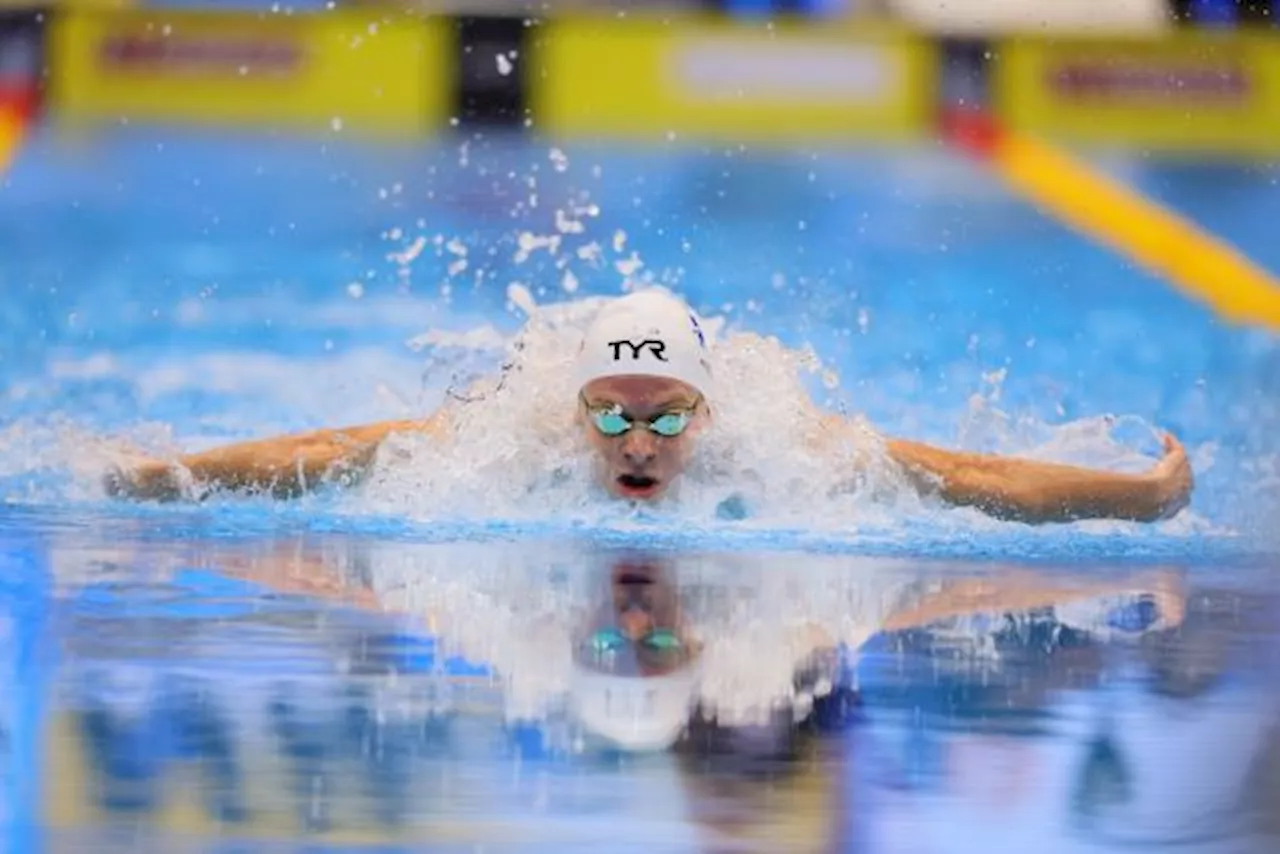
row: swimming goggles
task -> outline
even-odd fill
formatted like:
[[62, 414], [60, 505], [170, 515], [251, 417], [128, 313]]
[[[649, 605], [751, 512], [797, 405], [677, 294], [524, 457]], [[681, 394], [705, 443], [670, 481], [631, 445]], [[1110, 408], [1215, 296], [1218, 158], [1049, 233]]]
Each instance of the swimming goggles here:
[[627, 417], [618, 404], [600, 407], [591, 407], [583, 396], [582, 400], [597, 430], [606, 436], [613, 437], [621, 436], [638, 424], [659, 435], [666, 437], [674, 437], [683, 433], [691, 421], [693, 414], [693, 408], [666, 412], [646, 421], [638, 421]]

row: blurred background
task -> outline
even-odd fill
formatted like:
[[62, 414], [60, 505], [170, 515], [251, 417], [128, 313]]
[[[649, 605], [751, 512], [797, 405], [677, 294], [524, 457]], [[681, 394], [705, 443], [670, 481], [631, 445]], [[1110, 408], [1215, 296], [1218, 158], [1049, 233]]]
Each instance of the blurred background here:
[[[5, 3], [2, 78], [6, 102], [26, 115], [57, 122], [179, 121], [326, 132], [336, 119], [350, 133], [437, 134], [462, 123], [485, 122], [528, 128], [547, 135], [590, 133], [659, 139], [666, 132], [812, 140], [818, 134], [851, 143], [871, 139], [908, 139], [933, 133], [942, 103], [983, 105], [1017, 128], [1095, 142], [1217, 153], [1268, 150], [1274, 137], [1272, 49], [1273, 4], [1257, 0], [1132, 0], [1059, 4], [915, 0], [846, 0], [635, 3], [571, 0], [557, 2], [271, 3], [124, 2], [87, 0], [62, 4]], [[581, 67], [607, 53], [613, 65], [586, 76]], [[772, 48], [756, 54], [764, 38]]]

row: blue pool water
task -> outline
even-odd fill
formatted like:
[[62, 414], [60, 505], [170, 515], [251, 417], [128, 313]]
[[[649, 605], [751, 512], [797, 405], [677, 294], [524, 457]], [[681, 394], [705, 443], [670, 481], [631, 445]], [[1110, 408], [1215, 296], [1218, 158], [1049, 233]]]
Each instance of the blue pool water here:
[[[972, 163], [939, 149], [790, 152], [607, 148], [479, 136], [424, 147], [373, 147], [345, 139], [211, 137], [126, 129], [86, 143], [39, 130], [0, 182], [0, 540], [6, 657], [4, 825], [17, 851], [48, 840], [86, 848], [238, 840], [502, 847], [518, 839], [559, 851], [614, 832], [613, 850], [715, 850], [730, 837], [752, 849], [923, 851], [992, 850], [963, 830], [995, 823], [1052, 851], [1110, 850], [1121, 841], [1198, 842], [1204, 851], [1268, 851], [1248, 808], [1275, 775], [1274, 582], [1280, 490], [1280, 342], [1269, 332], [1229, 328], [1146, 273], [1036, 213]], [[678, 288], [701, 312], [815, 352], [827, 371], [798, 378], [824, 404], [863, 414], [881, 431], [954, 446], [1132, 469], [1158, 453], [1154, 428], [1173, 429], [1192, 453], [1198, 488], [1186, 513], [1154, 526], [1096, 522], [1034, 528], [913, 504], [844, 519], [821, 503], [740, 523], [622, 518], [606, 509], [573, 518], [496, 499], [486, 514], [440, 517], [434, 504], [327, 492], [295, 503], [226, 496], [196, 506], [128, 504], [102, 494], [103, 467], [123, 453], [198, 447], [292, 430], [407, 416], [434, 408], [457, 373], [497, 364], [492, 348], [421, 346], [428, 329], [488, 341], [521, 328], [508, 288], [518, 282], [543, 303], [617, 292], [627, 271]], [[1042, 590], [1069, 583], [1145, 584], [1161, 572], [1185, 574], [1195, 629], [1171, 637], [1148, 626], [1129, 596], [1093, 596], [1091, 605], [1014, 608], [921, 635], [872, 632], [852, 682], [867, 711], [847, 720], [826, 705], [802, 770], [728, 783], [689, 760], [628, 763], [577, 750], [555, 717], [514, 721], [486, 675], [558, 678], [525, 614], [600, 597], [590, 578], [619, 548], [677, 568], [678, 587], [752, 619], [704, 630], [764, 639], [755, 661], [778, 651], [760, 622], [821, 623], [829, 602], [862, 601], [899, 586], [1024, 569]], [[1262, 227], [1280, 212], [1265, 171], [1218, 172], [1144, 160], [1111, 166], [1280, 270]], [[426, 612], [460, 613], [457, 644], [423, 626]], [[333, 578], [374, 597], [389, 615], [334, 593]], [[388, 606], [402, 586], [425, 598]]]

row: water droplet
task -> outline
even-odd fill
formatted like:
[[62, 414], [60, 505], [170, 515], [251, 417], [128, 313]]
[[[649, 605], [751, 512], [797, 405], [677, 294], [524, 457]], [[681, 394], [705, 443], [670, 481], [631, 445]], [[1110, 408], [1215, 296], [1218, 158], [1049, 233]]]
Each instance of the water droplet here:
[[638, 270], [643, 266], [643, 263], [634, 251], [628, 258], [615, 262], [615, 269], [623, 276], [629, 278]]

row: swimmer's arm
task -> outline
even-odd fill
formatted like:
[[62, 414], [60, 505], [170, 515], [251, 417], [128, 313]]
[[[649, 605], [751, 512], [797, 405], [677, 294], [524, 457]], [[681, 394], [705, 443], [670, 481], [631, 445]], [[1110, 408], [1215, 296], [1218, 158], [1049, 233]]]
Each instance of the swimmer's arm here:
[[423, 432], [437, 435], [443, 430], [439, 415], [425, 419], [388, 421], [336, 429], [328, 429], [233, 444], [179, 457], [175, 460], [146, 460], [127, 469], [113, 470], [105, 480], [109, 494], [145, 499], [174, 500], [188, 493], [187, 485], [202, 488], [266, 491], [282, 497], [295, 496], [328, 481], [349, 483], [360, 477], [373, 460], [380, 444], [393, 433]]
[[891, 458], [905, 469], [924, 492], [937, 494], [950, 504], [975, 507], [995, 517], [1031, 523], [1065, 522], [1091, 518], [1108, 518], [1148, 522], [1171, 517], [1187, 505], [1194, 480], [1184, 449], [1172, 435], [1165, 435], [1165, 455], [1153, 468], [1139, 474], [1118, 473], [1010, 457], [948, 451], [920, 443], [894, 439], [887, 441], [886, 448]]
[[981, 614], [1023, 613], [1049, 607], [1059, 607], [1078, 601], [1119, 596], [1149, 596], [1156, 603], [1160, 624], [1169, 628], [1180, 625], [1185, 614], [1186, 599], [1182, 574], [1167, 570], [1157, 570], [1124, 580], [1059, 580], [1026, 572], [1021, 572], [948, 582], [912, 605], [894, 612], [881, 626], [884, 631], [894, 631], [927, 626], [951, 618]]

